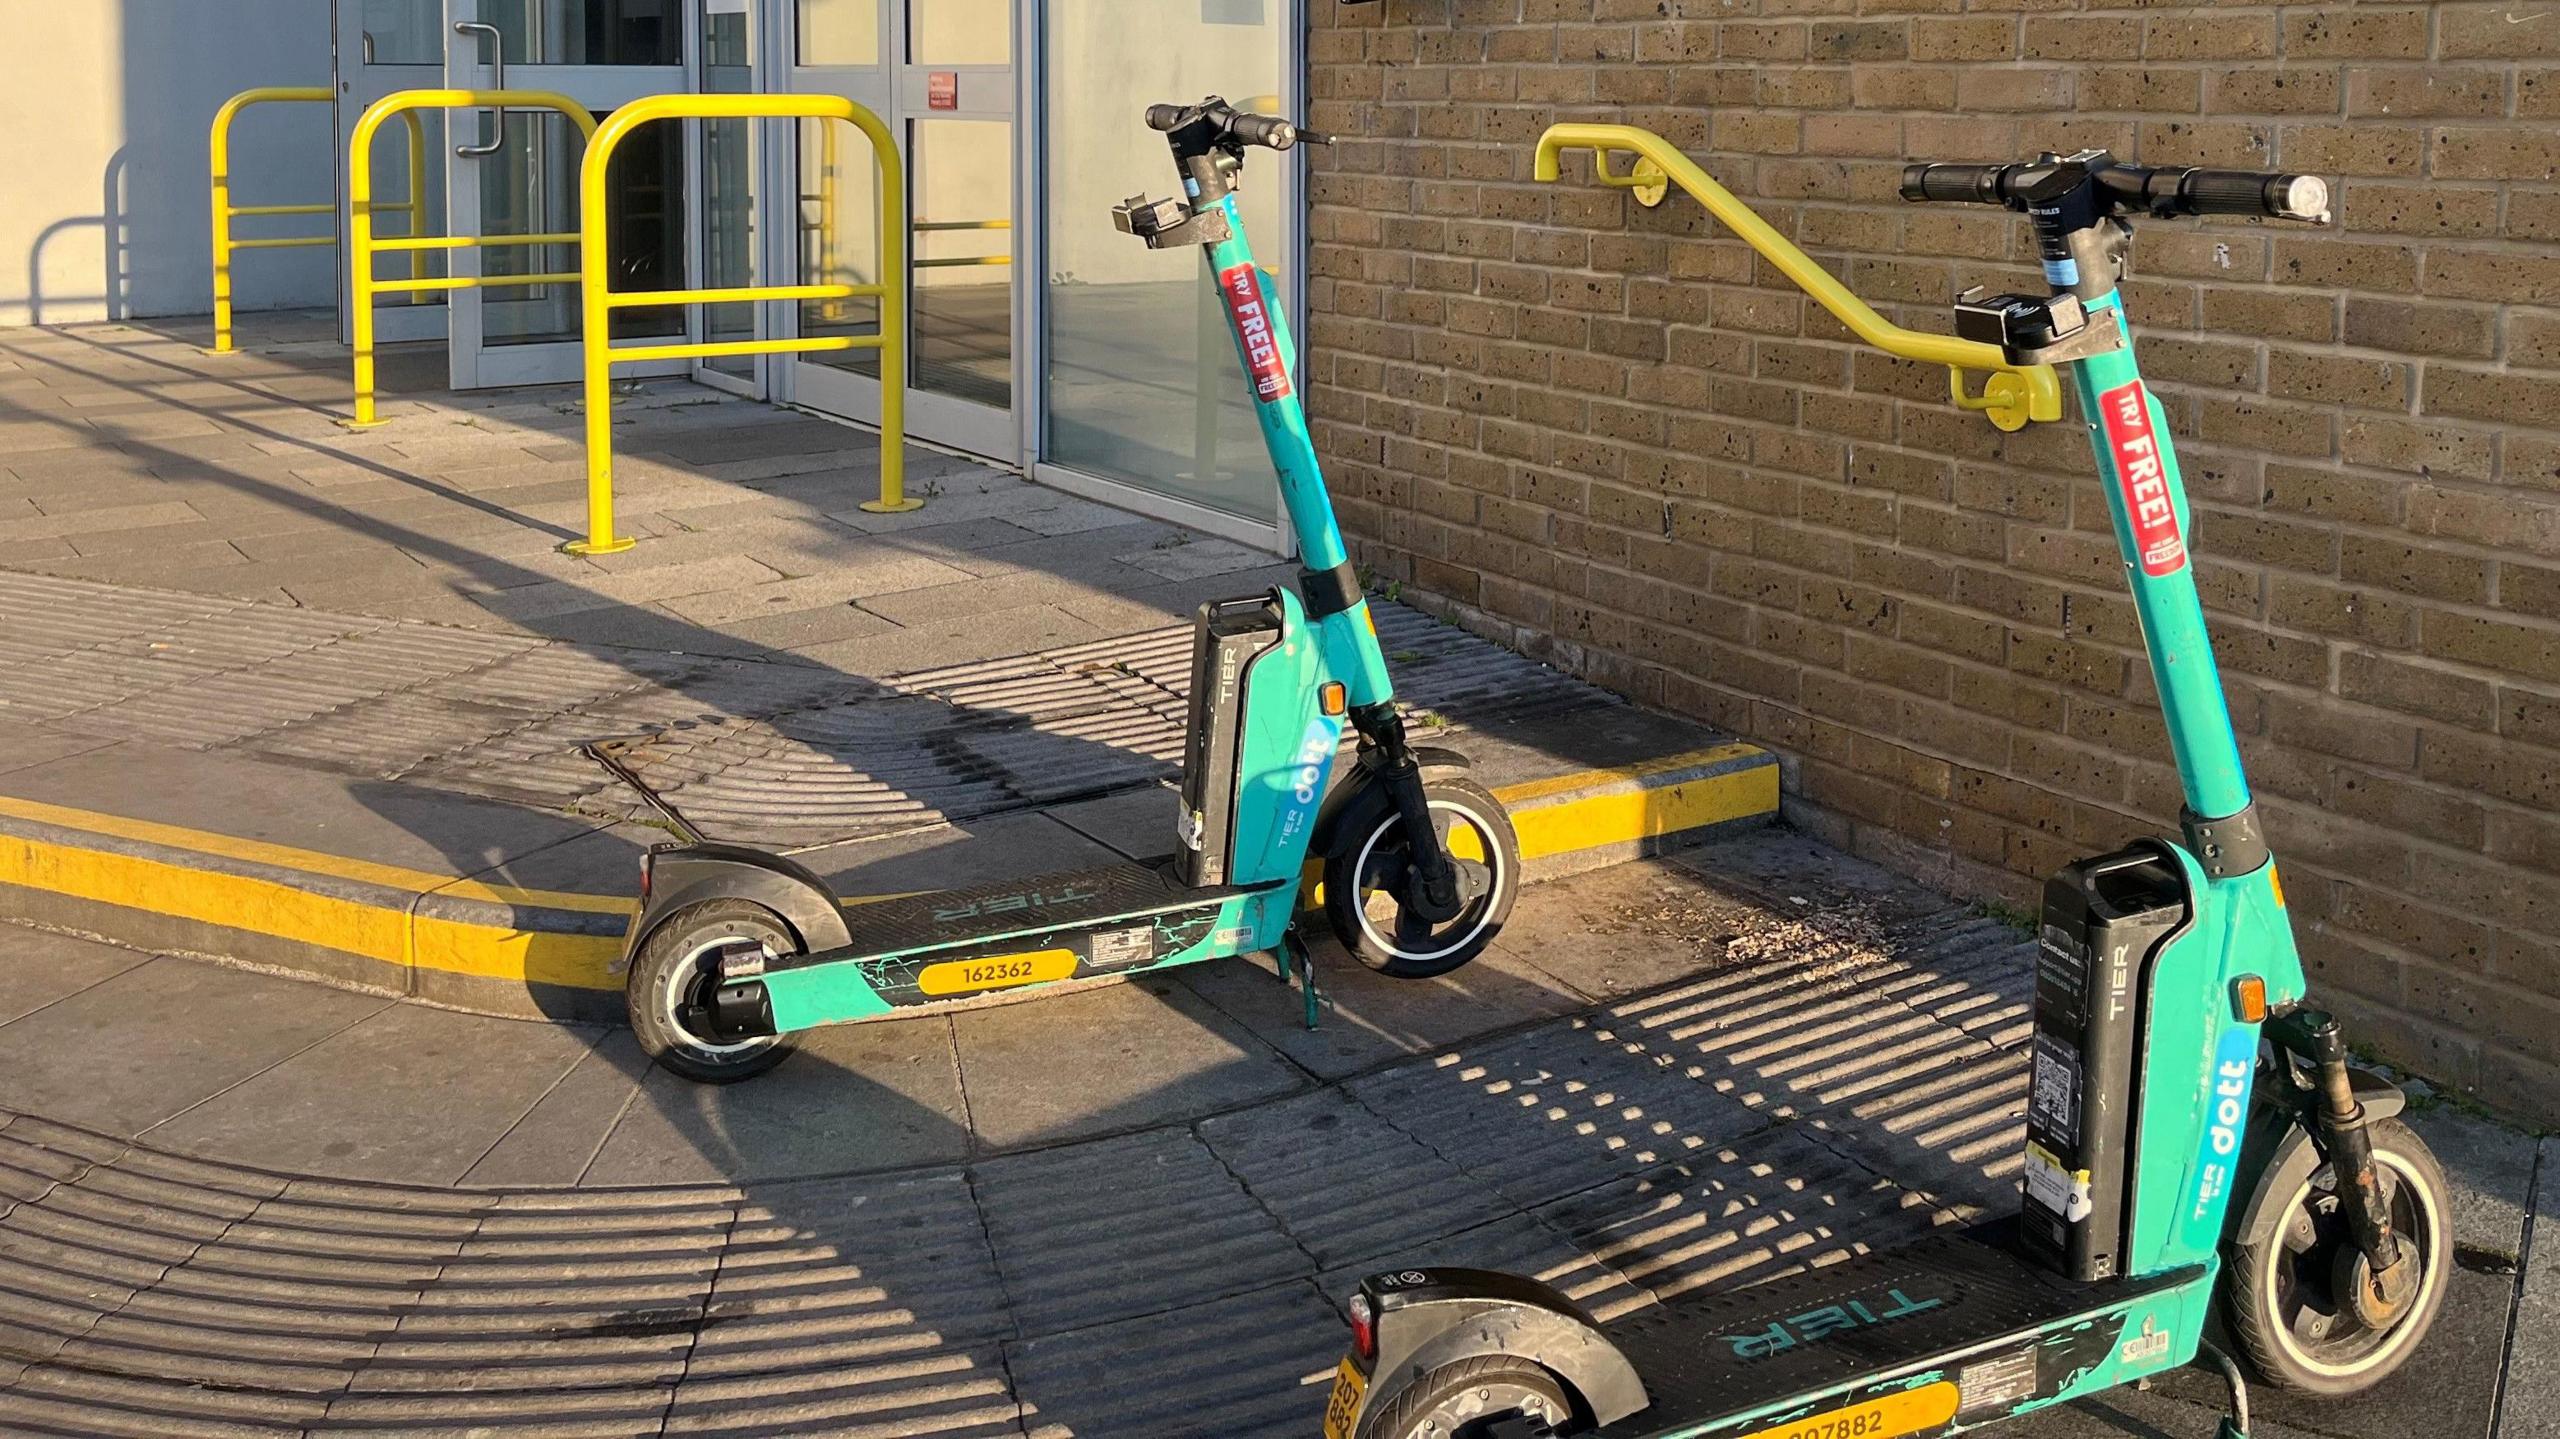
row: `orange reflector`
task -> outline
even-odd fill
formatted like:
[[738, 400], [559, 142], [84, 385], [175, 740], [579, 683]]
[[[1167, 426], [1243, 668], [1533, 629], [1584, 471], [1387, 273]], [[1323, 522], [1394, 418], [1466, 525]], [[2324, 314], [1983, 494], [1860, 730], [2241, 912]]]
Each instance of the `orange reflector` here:
[[2235, 1013], [2240, 1022], [2247, 1024], [2261, 1024], [2269, 1014], [2265, 981], [2260, 977], [2251, 975], [2239, 978], [2232, 984]]
[[2279, 874], [2274, 863], [2270, 861], [2268, 868], [2269, 883], [2276, 903], [2279, 908], [2286, 908], [2286, 902]]
[[1326, 682], [1319, 687], [1320, 711], [1327, 716], [1341, 716], [1347, 711], [1347, 693], [1345, 685], [1340, 682]]

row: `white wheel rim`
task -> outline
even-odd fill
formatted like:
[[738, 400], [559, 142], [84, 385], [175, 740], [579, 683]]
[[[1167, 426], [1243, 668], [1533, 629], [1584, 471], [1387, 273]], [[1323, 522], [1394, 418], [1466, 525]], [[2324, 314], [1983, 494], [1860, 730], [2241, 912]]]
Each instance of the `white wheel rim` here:
[[[2259, 1289], [2260, 1311], [2270, 1319], [2272, 1337], [2290, 1358], [2310, 1373], [2343, 1380], [2368, 1372], [2400, 1353], [2418, 1332], [2417, 1326], [2405, 1320], [2370, 1351], [2348, 1364], [2328, 1363], [2311, 1355], [2283, 1317], [2277, 1283], [2280, 1262], [2266, 1265], [2255, 1279]], [[2444, 1196], [2427, 1188], [2415, 1165], [2405, 1156], [2384, 1146], [2374, 1150], [2377, 1165], [2390, 1169], [2397, 1183], [2412, 1186], [2421, 1197], [2417, 1207], [2426, 1217], [2428, 1233], [2419, 1291], [2411, 1298], [2409, 1314], [2424, 1314], [2443, 1284], [2450, 1254]], [[2297, 1187], [2280, 1212], [2286, 1224], [2307, 1202], [2320, 1172], [2316, 1167]], [[2279, 1237], [2277, 1255], [2284, 1254]]]
[[[1499, 909], [1497, 901], [1508, 879], [1503, 850], [1495, 840], [1495, 830], [1482, 814], [1458, 800], [1431, 799], [1428, 807], [1463, 817], [1479, 834], [1492, 877], [1476, 922], [1454, 938], [1427, 952], [1403, 950], [1391, 936], [1381, 933], [1366, 906], [1364, 896], [1356, 892], [1350, 898], [1361, 929], [1372, 943], [1395, 959], [1429, 963], [1467, 946], [1490, 924]], [[1350, 871], [1355, 887], [1368, 871], [1369, 860], [1380, 845], [1400, 828], [1401, 819], [1391, 817], [1380, 825], [1363, 844]]]
[[661, 1017], [672, 1033], [680, 1037], [688, 1049], [710, 1058], [734, 1058], [771, 1045], [775, 1036], [760, 1036], [725, 1044], [712, 1042], [695, 1033], [682, 1019], [682, 994], [704, 956], [714, 950], [741, 943], [764, 944], [756, 936], [732, 933], [716, 935], [701, 941], [668, 970], [668, 980], [657, 987]]

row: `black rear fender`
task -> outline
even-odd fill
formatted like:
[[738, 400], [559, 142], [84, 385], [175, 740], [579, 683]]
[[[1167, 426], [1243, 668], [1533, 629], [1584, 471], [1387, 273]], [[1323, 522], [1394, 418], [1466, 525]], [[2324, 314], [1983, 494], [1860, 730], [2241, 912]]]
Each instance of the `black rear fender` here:
[[1650, 1401], [1639, 1376], [1586, 1312], [1558, 1290], [1533, 1279], [1495, 1271], [1439, 1267], [1378, 1275], [1363, 1280], [1362, 1293], [1375, 1308], [1378, 1352], [1361, 1410], [1371, 1413], [1433, 1370], [1469, 1359], [1503, 1356], [1534, 1362], [1551, 1372], [1570, 1392], [1583, 1419], [1602, 1427], [1646, 1408]]
[[823, 879], [794, 860], [745, 847], [715, 843], [666, 846], [651, 852], [649, 897], [629, 929], [624, 954], [625, 966], [665, 919], [691, 906], [716, 899], [737, 899], [755, 903], [781, 916], [807, 952], [848, 946], [852, 940], [837, 897]]

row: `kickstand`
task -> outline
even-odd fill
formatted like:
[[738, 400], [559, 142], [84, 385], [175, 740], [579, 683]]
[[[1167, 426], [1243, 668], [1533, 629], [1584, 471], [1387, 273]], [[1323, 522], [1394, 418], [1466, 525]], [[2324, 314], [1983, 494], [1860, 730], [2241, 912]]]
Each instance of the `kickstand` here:
[[1303, 1024], [1308, 1031], [1320, 1028], [1320, 1010], [1331, 1002], [1320, 990], [1312, 954], [1295, 926], [1285, 932], [1282, 944], [1276, 955], [1283, 983], [1292, 981], [1292, 968], [1303, 995]]
[[2242, 1372], [2232, 1359], [2210, 1343], [2202, 1343], [2199, 1350], [2219, 1367], [2228, 1386], [2231, 1412], [2222, 1420], [2216, 1439], [2248, 1439], [2249, 1413], [2247, 1389]]

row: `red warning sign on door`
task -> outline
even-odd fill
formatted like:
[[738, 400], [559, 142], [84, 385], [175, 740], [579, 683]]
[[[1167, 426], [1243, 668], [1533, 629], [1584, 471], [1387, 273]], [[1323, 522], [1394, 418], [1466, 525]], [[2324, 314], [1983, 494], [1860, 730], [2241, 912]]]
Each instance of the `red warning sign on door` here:
[[958, 106], [958, 72], [938, 71], [928, 73], [928, 107], [934, 110], [957, 110]]

